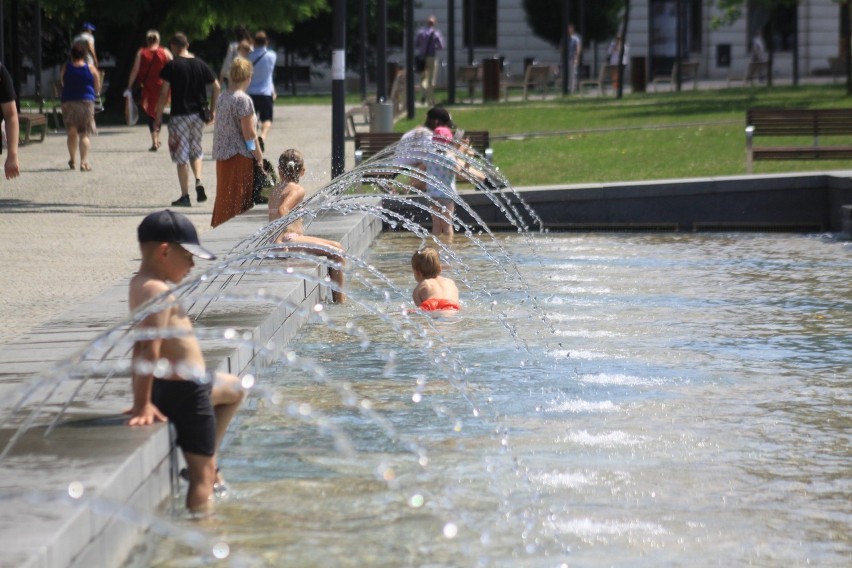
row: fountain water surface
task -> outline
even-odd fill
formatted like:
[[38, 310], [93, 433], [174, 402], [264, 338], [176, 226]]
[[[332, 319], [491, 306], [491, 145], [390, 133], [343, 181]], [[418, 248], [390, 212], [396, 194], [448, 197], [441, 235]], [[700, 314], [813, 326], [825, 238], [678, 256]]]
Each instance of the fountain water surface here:
[[[501, 175], [478, 157], [456, 153], [486, 175], [472, 180], [518, 228], [517, 234], [492, 234], [484, 224], [461, 226], [451, 246], [432, 240], [427, 229], [377, 200], [412, 199], [428, 210], [430, 204], [401, 178], [425, 175], [399, 164], [399, 156], [430, 156], [438, 147], [402, 145], [336, 180], [287, 219], [268, 225], [233, 247], [224, 261], [175, 290], [196, 319], [205, 348], [244, 351], [244, 383], [251, 391], [220, 460], [233, 486], [212, 520], [201, 525], [184, 519], [178, 508], [154, 518], [103, 497], [85, 502], [94, 515], [111, 508], [141, 528], [152, 527], [129, 561], [139, 565], [184, 566], [216, 561], [235, 566], [414, 565], [459, 566], [793, 564], [846, 565], [852, 553], [850, 543], [848, 402], [852, 292], [835, 284], [838, 271], [848, 264], [850, 248], [823, 236], [745, 235], [551, 235], [520, 222], [535, 215], [508, 205]], [[19, 444], [46, 413], [59, 425], [47, 440], [73, 428], [63, 416], [85, 392], [126, 397], [127, 352], [138, 334], [130, 321], [97, 338], [85, 351], [22, 389], [6, 422], [15, 426]], [[270, 239], [296, 216], [320, 220], [326, 215], [379, 219], [399, 232], [385, 234], [366, 255], [347, 254], [347, 305], [335, 306], [301, 302], [285, 288], [252, 287], [253, 280], [270, 277], [311, 289], [327, 286], [327, 260], [270, 246]], [[412, 308], [410, 255], [426, 243], [439, 249], [447, 275], [459, 281], [464, 306], [457, 316], [430, 317]], [[284, 342], [271, 332], [264, 337], [241, 330], [240, 320], [270, 307], [309, 322], [296, 338]], [[36, 490], [21, 498], [59, 503], [70, 498]], [[61, 392], [62, 405], [49, 403]]]

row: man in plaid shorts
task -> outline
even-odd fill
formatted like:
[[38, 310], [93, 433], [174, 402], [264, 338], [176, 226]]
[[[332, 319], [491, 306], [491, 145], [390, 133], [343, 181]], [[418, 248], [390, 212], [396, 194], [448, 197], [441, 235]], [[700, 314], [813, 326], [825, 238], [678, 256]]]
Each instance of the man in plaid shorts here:
[[[155, 128], [159, 129], [162, 122], [162, 116], [171, 89], [171, 109], [168, 127], [168, 143], [171, 160], [176, 164], [182, 197], [172, 202], [172, 206], [191, 206], [189, 194], [189, 179], [190, 167], [195, 178], [196, 197], [199, 203], [206, 201], [207, 197], [201, 179], [201, 170], [203, 154], [201, 142], [204, 125], [213, 123], [215, 116], [215, 106], [220, 90], [220, 86], [213, 72], [205, 62], [191, 54], [188, 50], [189, 45], [187, 37], [182, 33], [176, 33], [170, 41], [170, 46], [175, 58], [165, 65], [160, 74], [164, 82], [161, 90], [156, 113]], [[212, 85], [212, 99], [208, 107], [207, 94], [207, 85]], [[204, 112], [209, 108], [209, 113]]]

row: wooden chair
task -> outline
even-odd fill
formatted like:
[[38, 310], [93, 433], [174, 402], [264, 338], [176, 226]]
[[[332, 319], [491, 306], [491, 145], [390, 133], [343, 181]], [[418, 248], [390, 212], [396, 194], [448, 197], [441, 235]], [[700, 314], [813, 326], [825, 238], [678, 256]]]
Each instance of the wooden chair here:
[[504, 85], [504, 100], [508, 101], [509, 97], [509, 91], [513, 89], [523, 89], [523, 100], [528, 100], [530, 90], [538, 88], [540, 91], [543, 99], [545, 98], [552, 83], [553, 83], [554, 73], [550, 65], [534, 65], [528, 65], [525, 72], [523, 81], [519, 82], [510, 82]]
[[477, 85], [481, 84], [482, 71], [480, 66], [463, 66], [458, 69], [456, 80], [457, 84], [467, 84], [469, 101], [472, 103], [476, 92]]
[[597, 79], [590, 79], [584, 80], [579, 83], [579, 90], [581, 93], [586, 89], [595, 88], [600, 96], [604, 95], [606, 85], [614, 85], [613, 77], [618, 68], [618, 64], [603, 64], [600, 69], [599, 74]]
[[405, 100], [406, 102], [406, 80], [405, 82], [406, 73], [404, 69], [398, 71], [392, 83], [388, 99], [393, 104], [393, 116], [397, 117], [406, 111]]
[[[699, 62], [690, 62], [684, 61], [680, 63], [681, 73], [681, 84], [691, 81], [693, 85], [693, 90], [697, 90], [698, 82], [698, 76]], [[675, 63], [672, 68], [671, 75], [660, 75], [653, 77], [652, 85], [656, 93], [658, 89], [657, 85], [668, 83], [670, 90], [674, 91], [677, 83], [677, 79], [678, 63]]]
[[347, 133], [347, 137], [354, 138], [357, 132], [359, 126], [369, 126], [371, 117], [369, 105], [364, 101], [360, 106], [351, 108], [347, 110], [345, 115], [346, 119]]

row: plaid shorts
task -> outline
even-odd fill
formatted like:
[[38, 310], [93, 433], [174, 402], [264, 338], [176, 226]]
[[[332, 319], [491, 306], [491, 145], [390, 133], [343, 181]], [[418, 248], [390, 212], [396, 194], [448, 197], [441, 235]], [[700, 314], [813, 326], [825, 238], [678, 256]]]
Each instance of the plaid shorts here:
[[205, 124], [197, 114], [171, 116], [168, 125], [168, 143], [170, 155], [173, 163], [180, 164], [186, 164], [193, 160], [203, 158], [202, 142], [202, 135]]

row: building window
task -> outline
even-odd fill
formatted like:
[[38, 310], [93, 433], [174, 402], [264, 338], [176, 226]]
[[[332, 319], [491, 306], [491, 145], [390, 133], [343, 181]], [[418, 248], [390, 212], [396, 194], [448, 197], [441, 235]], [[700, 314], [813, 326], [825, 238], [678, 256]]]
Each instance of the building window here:
[[470, 25], [471, 8], [474, 13], [473, 24], [474, 22], [474, 36], [475, 38], [474, 47], [488, 47], [493, 48], [497, 46], [497, 0], [464, 0], [463, 6], [464, 14], [463, 20], [464, 32], [463, 36], [465, 47], [470, 47]]
[[749, 34], [746, 40], [749, 50], [751, 50], [752, 41], [757, 34], [762, 32], [767, 47], [776, 52], [792, 51], [796, 35], [797, 5], [782, 5], [772, 9], [760, 3], [750, 2], [748, 16], [748, 30]]
[[[677, 50], [678, 21], [680, 19], [681, 38], [681, 56], [688, 59], [690, 53], [700, 53], [702, 49], [702, 0], [651, 0], [651, 51], [654, 56], [675, 58]], [[680, 6], [680, 18], [678, 19], [678, 10]]]

